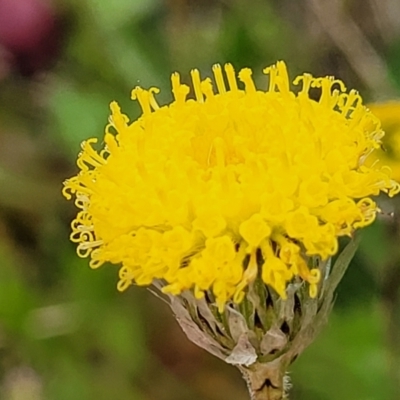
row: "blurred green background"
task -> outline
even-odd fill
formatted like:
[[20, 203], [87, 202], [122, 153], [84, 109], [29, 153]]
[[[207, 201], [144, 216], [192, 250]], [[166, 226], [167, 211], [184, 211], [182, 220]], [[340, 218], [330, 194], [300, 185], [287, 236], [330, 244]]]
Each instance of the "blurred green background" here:
[[[161, 87], [160, 103], [171, 100], [169, 78], [171, 71], [179, 70], [186, 78], [191, 68], [198, 67], [204, 75], [210, 74], [212, 63], [232, 62], [236, 68], [247, 66], [257, 71], [279, 59], [286, 60], [292, 77], [304, 71], [319, 75], [335, 75], [359, 90], [367, 102], [396, 99], [400, 88], [400, 2], [396, 0], [253, 0], [46, 0], [0, 0], [0, 398], [6, 400], [97, 400], [247, 399], [247, 392], [239, 372], [191, 344], [177, 326], [167, 306], [145, 289], [134, 287], [122, 294], [116, 292], [117, 268], [109, 266], [91, 272], [87, 260], [79, 260], [69, 239], [69, 224], [77, 210], [61, 196], [62, 181], [76, 173], [75, 161], [81, 140], [94, 136], [101, 137], [107, 122], [109, 101], [117, 100], [132, 118], [140, 114], [138, 105], [130, 100], [130, 90], [137, 85]], [[384, 214], [377, 223], [365, 231], [363, 244], [340, 287], [333, 315], [321, 336], [293, 365], [291, 376], [294, 385], [290, 400], [396, 400], [400, 398], [400, 281], [399, 220]], [[398, 205], [386, 200], [381, 207], [390, 214]]]

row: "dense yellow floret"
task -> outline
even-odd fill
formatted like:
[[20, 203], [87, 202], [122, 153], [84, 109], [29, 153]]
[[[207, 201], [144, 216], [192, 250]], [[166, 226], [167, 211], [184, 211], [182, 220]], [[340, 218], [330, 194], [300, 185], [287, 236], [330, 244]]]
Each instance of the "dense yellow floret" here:
[[[324, 260], [338, 252], [338, 236], [348, 235], [372, 222], [378, 209], [371, 197], [385, 191], [391, 196], [399, 192], [399, 185], [390, 178], [390, 169], [365, 165], [370, 152], [379, 147], [383, 134], [378, 120], [363, 105], [357, 91], [347, 92], [342, 82], [331, 77], [315, 78], [308, 74], [297, 77], [293, 83], [301, 89], [292, 92], [285, 64], [280, 62], [264, 70], [269, 77], [269, 88], [264, 91], [256, 90], [249, 69], [240, 70], [238, 82], [231, 64], [224, 65], [225, 75], [218, 64], [213, 69], [217, 91], [209, 78], [201, 80], [198, 70], [192, 70], [193, 95], [177, 73], [172, 75], [172, 90], [175, 100], [169, 105], [160, 107], [155, 100], [156, 87], [146, 91], [138, 86], [131, 95], [140, 102], [144, 114], [132, 123], [115, 102], [111, 104], [111, 117], [105, 133], [103, 150], [95, 151], [96, 138], [84, 142], [78, 160], [79, 174], [66, 181], [64, 194], [69, 198], [74, 194], [80, 211], [72, 224], [71, 240], [78, 243], [78, 255], [91, 257], [90, 266], [95, 268], [108, 261], [120, 265], [118, 289], [123, 290], [132, 284], [149, 285], [156, 279], [164, 282], [164, 290], [175, 295], [191, 288], [199, 298], [207, 291], [212, 291], [220, 310], [229, 299], [240, 303], [248, 286], [258, 275], [284, 299], [287, 284], [294, 280], [309, 282], [311, 296], [316, 296], [320, 270], [308, 266], [309, 257], [314, 256]], [[320, 96], [318, 101], [309, 98], [309, 88], [319, 88]]]

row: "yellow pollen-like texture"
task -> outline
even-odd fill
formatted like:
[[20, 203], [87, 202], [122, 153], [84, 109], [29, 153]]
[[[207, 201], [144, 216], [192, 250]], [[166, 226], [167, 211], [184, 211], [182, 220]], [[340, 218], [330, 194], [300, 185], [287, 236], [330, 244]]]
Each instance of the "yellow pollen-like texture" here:
[[[315, 78], [308, 74], [298, 76], [291, 85], [284, 62], [265, 68], [267, 89], [258, 90], [253, 82], [251, 69], [242, 69], [237, 76], [231, 64], [213, 66], [214, 80], [201, 78], [198, 70], [191, 71], [192, 87], [182, 84], [178, 73], [172, 75], [173, 103], [159, 107], [155, 98], [158, 89], [145, 90], [139, 87], [132, 90], [132, 98], [139, 102], [143, 112], [138, 120], [131, 122], [115, 102], [111, 103], [111, 115], [101, 147], [94, 138], [84, 142], [77, 162], [80, 172], [65, 182], [64, 194], [68, 198], [75, 197], [75, 203], [80, 210], [72, 224], [71, 241], [78, 243], [78, 254], [83, 257], [91, 256], [90, 266], [96, 268], [106, 262], [120, 265], [118, 289], [123, 290], [132, 284], [150, 285], [155, 279], [164, 283], [163, 291], [177, 295], [191, 289], [199, 299], [208, 290], [221, 310], [228, 301], [241, 302], [249, 284], [259, 277], [284, 299], [288, 282], [306, 282], [311, 296], [316, 297], [320, 273], [319, 269], [311, 267], [310, 258], [324, 260], [338, 252], [338, 237], [352, 235], [355, 230], [371, 223], [379, 210], [371, 197], [385, 191], [391, 196], [399, 192], [399, 184], [391, 179], [389, 168], [366, 163], [370, 153], [379, 147], [383, 133], [378, 119], [365, 107], [357, 91], [347, 91], [342, 82], [331, 77]], [[309, 92], [312, 87], [319, 91], [319, 100], [310, 99]]]

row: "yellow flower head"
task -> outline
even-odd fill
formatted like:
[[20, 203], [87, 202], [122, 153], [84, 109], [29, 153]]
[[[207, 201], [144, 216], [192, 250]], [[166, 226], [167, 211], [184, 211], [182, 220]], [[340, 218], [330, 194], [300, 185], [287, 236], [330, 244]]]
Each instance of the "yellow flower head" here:
[[[191, 72], [193, 95], [188, 86], [182, 84], [178, 72], [172, 75], [173, 103], [160, 107], [155, 100], [156, 88], [145, 90], [137, 86], [131, 96], [138, 101], [144, 113], [132, 123], [115, 102], [111, 103], [111, 116], [106, 129], [103, 149], [95, 150], [96, 138], [85, 141], [78, 158], [79, 174], [65, 182], [65, 197], [76, 196], [75, 203], [80, 210], [72, 225], [71, 241], [78, 243], [78, 255], [91, 258], [90, 265], [95, 269], [105, 262], [120, 264], [118, 290], [125, 290], [130, 284], [149, 285], [156, 280], [163, 282], [165, 292], [176, 294], [191, 289], [199, 299], [208, 290], [221, 310], [227, 301], [240, 302], [249, 284], [259, 277], [285, 299], [288, 282], [308, 281], [311, 296], [316, 296], [320, 270], [310, 267], [309, 259], [327, 259], [338, 251], [338, 236], [348, 235], [372, 222], [378, 210], [377, 205], [370, 197], [385, 191], [391, 196], [400, 191], [399, 184], [391, 180], [389, 168], [365, 165], [369, 154], [379, 147], [383, 135], [378, 119], [364, 106], [358, 93], [353, 90], [347, 92], [343, 83], [330, 77], [315, 78], [308, 74], [298, 76], [292, 84], [301, 88], [292, 92], [285, 63], [280, 62], [263, 70], [270, 77], [268, 90], [256, 90], [250, 69], [241, 69], [237, 79], [232, 65], [213, 66], [214, 85], [209, 77], [202, 81], [198, 69]], [[313, 100], [308, 93], [312, 87], [320, 91], [319, 100]]]
[[373, 155], [370, 159], [369, 166], [378, 159], [381, 164], [389, 165], [392, 170], [392, 175], [396, 180], [400, 180], [400, 101], [390, 101], [392, 102], [379, 103], [368, 105], [368, 108], [381, 120], [382, 126], [386, 133], [385, 142], [383, 148], [379, 149]]

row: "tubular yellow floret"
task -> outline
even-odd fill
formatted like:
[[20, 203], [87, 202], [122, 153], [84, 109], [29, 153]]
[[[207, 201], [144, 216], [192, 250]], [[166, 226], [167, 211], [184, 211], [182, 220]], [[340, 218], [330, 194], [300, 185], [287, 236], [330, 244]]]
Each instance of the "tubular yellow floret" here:
[[213, 71], [217, 88], [219, 93], [222, 94], [226, 93], [226, 90], [223, 76], [221, 67], [219, 64], [215, 64], [213, 67]]
[[290, 84], [287, 69], [285, 63], [282, 61], [278, 61], [276, 65], [277, 74], [276, 79], [276, 84], [280, 93], [282, 93], [282, 95], [286, 95], [289, 94], [290, 90], [289, 85]]
[[160, 108], [156, 100], [154, 95], [159, 93], [160, 91], [160, 89], [156, 87], [153, 87], [149, 89], [149, 101], [150, 105], [154, 111], [158, 110]]
[[201, 104], [204, 100], [203, 94], [201, 88], [201, 80], [199, 71], [197, 69], [193, 69], [191, 72], [192, 81], [196, 99], [198, 103], [199, 101]]
[[200, 86], [202, 91], [206, 98], [207, 99], [211, 99], [214, 95], [212, 82], [210, 78], [207, 78], [201, 82]]
[[136, 88], [132, 90], [131, 95], [132, 100], [138, 100], [139, 103], [142, 109], [143, 115], [146, 115], [151, 113], [150, 99], [149, 93], [148, 91], [141, 88], [141, 87], [137, 86]]
[[179, 73], [176, 72], [171, 76], [172, 90], [176, 103], [180, 104], [184, 104], [186, 100], [186, 97], [189, 92], [189, 87], [180, 83], [180, 77]]
[[225, 64], [224, 68], [227, 78], [229, 84], [229, 88], [230, 92], [236, 92], [238, 89], [237, 82], [234, 69], [232, 65], [233, 64], [226, 63], [228, 64]]
[[[299, 97], [306, 97], [308, 98], [309, 91], [311, 87], [312, 83], [314, 79], [311, 74], [309, 74], [305, 73], [305, 74], [296, 77], [293, 82], [294, 85], [298, 85], [302, 82], [302, 88], [300, 92], [298, 94]], [[268, 68], [264, 69], [264, 73], [270, 69]], [[271, 92], [271, 88], [270, 86], [270, 90]]]
[[239, 79], [244, 83], [245, 87], [246, 93], [251, 94], [249, 93], [254, 93], [256, 90], [252, 77], [252, 72], [250, 68], [243, 68], [239, 73]]

